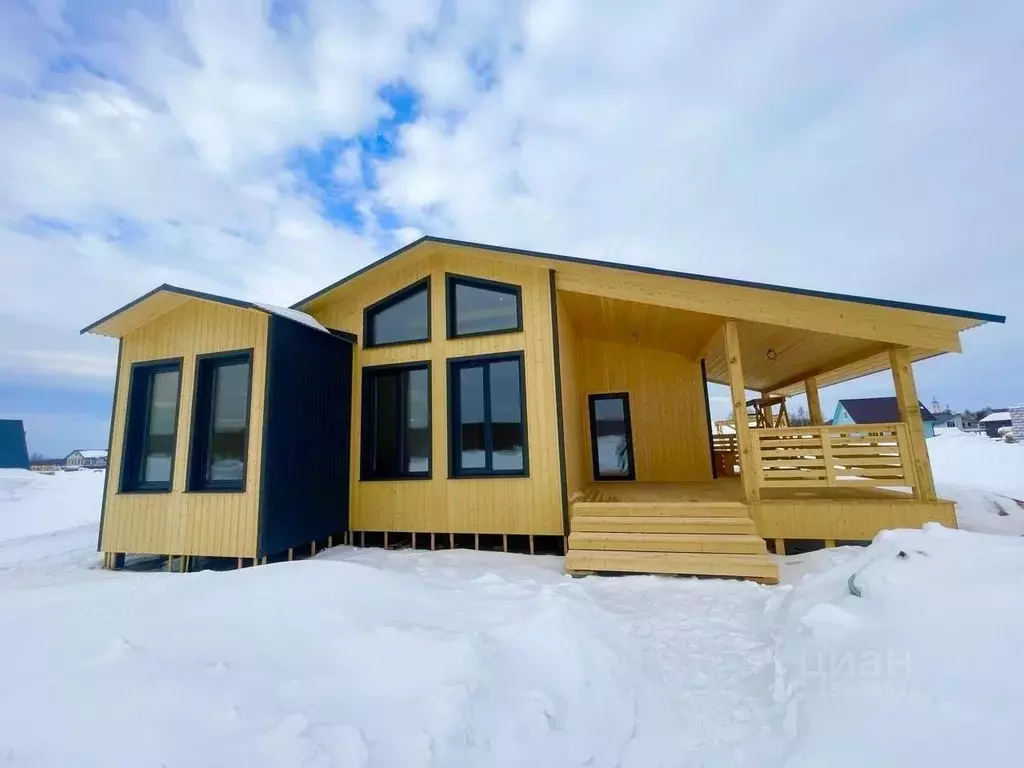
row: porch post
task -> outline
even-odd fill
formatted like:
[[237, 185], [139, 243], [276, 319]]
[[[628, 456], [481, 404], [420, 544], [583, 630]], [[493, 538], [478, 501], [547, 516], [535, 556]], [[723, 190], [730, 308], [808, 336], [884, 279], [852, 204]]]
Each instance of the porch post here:
[[811, 425], [818, 426], [822, 425], [824, 422], [821, 409], [818, 386], [816, 377], [809, 377], [804, 382], [809, 414]]
[[735, 428], [738, 442], [741, 479], [745, 502], [755, 502], [760, 500], [760, 491], [757, 480], [756, 461], [756, 453], [747, 417], [746, 400], [740, 348], [738, 330], [735, 321], [727, 321], [725, 325], [725, 349], [728, 362], [728, 369]]
[[890, 362], [895, 388], [900, 418], [907, 426], [916, 478], [914, 492], [915, 498], [928, 501], [935, 501], [937, 497], [925, 438], [923, 425], [909, 351], [906, 347], [892, 347], [889, 352]]

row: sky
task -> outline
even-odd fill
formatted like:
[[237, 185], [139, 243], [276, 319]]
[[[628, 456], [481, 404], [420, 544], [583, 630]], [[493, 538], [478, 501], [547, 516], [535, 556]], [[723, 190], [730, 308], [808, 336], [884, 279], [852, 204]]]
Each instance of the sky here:
[[[286, 306], [423, 234], [621, 262], [1005, 314], [1009, 322], [965, 332], [963, 354], [916, 365], [920, 397], [959, 409], [1024, 401], [1024, 334], [1014, 315], [1024, 281], [1024, 5], [1016, 0], [858, 3], [651, 0], [642, 4], [609, 0], [287, 0], [278, 2], [157, 0], [7, 0], [0, 4], [0, 417], [24, 418], [31, 452], [57, 454], [106, 444], [117, 342], [77, 331], [162, 282]], [[822, 390], [828, 412], [839, 396], [893, 394], [885, 374]]]

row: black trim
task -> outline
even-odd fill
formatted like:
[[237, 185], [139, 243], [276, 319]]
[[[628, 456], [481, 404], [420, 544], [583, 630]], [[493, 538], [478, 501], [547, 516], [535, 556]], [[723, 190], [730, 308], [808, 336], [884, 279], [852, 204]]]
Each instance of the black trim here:
[[563, 529], [563, 535], [567, 535], [570, 530], [570, 523], [568, 497], [566, 456], [562, 396], [562, 385], [560, 359], [560, 345], [557, 300], [556, 273], [554, 269], [549, 269], [549, 291], [551, 310], [551, 321], [556, 405], [556, 423], [559, 458], [559, 468]]
[[[628, 392], [588, 394], [588, 405], [593, 476], [595, 481], [634, 481], [636, 477], [635, 455], [633, 447], [633, 440], [630, 405]], [[626, 433], [626, 444], [629, 461], [629, 470], [627, 474], [606, 476], [600, 474], [597, 427], [595, 405], [598, 400], [610, 400], [615, 399], [623, 401], [624, 425]]]
[[[522, 332], [524, 327], [522, 289], [519, 285], [459, 274], [453, 273], [445, 273], [446, 321], [446, 339], [466, 338]], [[515, 296], [517, 321], [516, 327], [461, 333], [457, 333], [457, 307], [455, 297], [455, 287], [461, 284], [467, 286]]]
[[[111, 469], [110, 460], [113, 456], [114, 421], [116, 416], [123, 352], [123, 340], [118, 339], [118, 350], [116, 367], [107, 446], [108, 456], [107, 466], [104, 475], [103, 489], [101, 499], [101, 514], [97, 539], [97, 552], [102, 551], [102, 540], [107, 500]], [[123, 458], [124, 448], [122, 444], [121, 452]]]
[[[429, 343], [431, 339], [432, 322], [431, 280], [429, 275], [365, 307], [363, 311], [363, 348], [372, 348]], [[427, 304], [426, 338], [379, 343], [375, 342], [371, 327], [370, 320], [371, 315], [385, 309], [426, 288]]]
[[[189, 462], [185, 491], [191, 493], [244, 493], [246, 489], [249, 466], [248, 448], [252, 424], [252, 386], [254, 362], [254, 347], [242, 349], [196, 355], [193, 391], [193, 406], [189, 440]], [[212, 432], [213, 426], [212, 411], [213, 403], [206, 401], [212, 396], [212, 392], [205, 395], [201, 387], [204, 374], [204, 364], [212, 361], [233, 359], [239, 362], [247, 360], [249, 368], [247, 391], [247, 406], [245, 435], [243, 447], [243, 473], [240, 481], [214, 481], [206, 484], [202, 479], [205, 474], [207, 454], [212, 444]], [[198, 446], [195, 428], [201, 417], [200, 408], [210, 406], [209, 424], [204, 424], [207, 430], [207, 435], [202, 446]]]
[[[174, 357], [154, 360], [135, 361], [130, 365], [128, 394], [126, 402], [124, 430], [122, 437], [121, 464], [119, 470], [118, 494], [170, 493], [173, 488], [175, 463], [177, 450], [177, 433], [179, 424], [184, 357]], [[138, 378], [145, 369], [178, 370], [178, 382], [175, 402], [173, 446], [169, 476], [167, 483], [144, 483], [136, 479], [140, 469], [141, 453], [148, 430], [151, 378], [147, 376], [147, 390], [141, 424], [135, 423], [140, 415], [137, 388]], [[136, 445], [136, 436], [142, 440]], [[108, 472], [110, 455], [108, 451]]]
[[[449, 358], [447, 362], [447, 380], [448, 479], [456, 479], [491, 477], [529, 477], [529, 448], [525, 354], [523, 350]], [[523, 435], [523, 468], [519, 470], [496, 470], [492, 469], [470, 470], [458, 470], [459, 447], [460, 443], [457, 416], [459, 398], [456, 392], [457, 377], [453, 374], [462, 368], [480, 366], [484, 368], [484, 385], [485, 415], [490, 413], [489, 368], [486, 364], [513, 360], [519, 362], [520, 380], [520, 407]]]
[[358, 343], [358, 335], [347, 331], [332, 328], [328, 328], [328, 331], [334, 336], [354, 344]]
[[[434, 419], [432, 397], [433, 386], [432, 381], [432, 366], [429, 360], [370, 366], [362, 367], [362, 383], [360, 395], [360, 409], [359, 469], [361, 482], [409, 480], [432, 480], [434, 467], [433, 444], [433, 433]], [[369, 402], [371, 380], [377, 372], [394, 371], [407, 372], [413, 370], [427, 370], [428, 438], [428, 470], [424, 473], [414, 473], [406, 472], [393, 475], [377, 475], [368, 473], [367, 460], [367, 442], [371, 437], [372, 433], [367, 427], [372, 409]], [[404, 441], [404, 428], [398, 442]]]
[[700, 361], [704, 395], [704, 400], [707, 424], [708, 444], [709, 455], [710, 453], [712, 479], [718, 479], [715, 459], [711, 409], [708, 388], [708, 382], [706, 366], [706, 362], [703, 357]]
[[789, 287], [729, 278], [725, 278], [605, 261], [497, 246], [433, 236], [425, 236], [377, 260], [294, 304], [291, 308], [298, 309], [357, 277], [418, 246], [427, 243], [479, 249], [495, 252], [546, 259], [568, 263], [609, 268], [637, 273], [694, 280], [736, 287], [745, 287], [816, 298], [821, 298], [972, 319], [987, 322], [1005, 323], [1005, 316], [926, 305]]

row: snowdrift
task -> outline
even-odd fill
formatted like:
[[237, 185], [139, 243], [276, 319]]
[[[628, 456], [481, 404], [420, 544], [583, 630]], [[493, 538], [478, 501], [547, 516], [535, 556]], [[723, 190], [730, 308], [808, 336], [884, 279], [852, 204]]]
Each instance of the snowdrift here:
[[598, 607], [572, 593], [568, 584], [528, 592], [493, 575], [465, 590], [444, 589], [432, 581], [344, 562], [313, 560], [224, 573], [115, 575], [107, 581], [48, 590], [0, 592], [0, 616], [18, 632], [4, 632], [5, 683], [0, 688], [0, 742], [9, 756], [32, 765], [140, 765], [190, 765], [585, 766], [651, 765], [650, 761], [631, 762], [638, 712], [661, 695], [641, 673], [641, 652]]
[[1021, 763], [1019, 743], [1020, 720], [1024, 710], [1024, 678], [1018, 658], [1024, 643], [1024, 539], [968, 533], [932, 525], [923, 530], [884, 531], [867, 550], [848, 549], [813, 554], [825, 572], [805, 576], [786, 599], [779, 613], [776, 698], [786, 709], [786, 730], [792, 747], [788, 766], [959, 766], [1015, 766]]

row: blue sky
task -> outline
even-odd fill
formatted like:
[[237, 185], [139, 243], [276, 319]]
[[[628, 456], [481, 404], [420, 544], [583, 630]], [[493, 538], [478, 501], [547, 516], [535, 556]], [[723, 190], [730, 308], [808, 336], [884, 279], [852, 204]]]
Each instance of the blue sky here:
[[[7, 151], [0, 153], [0, 417], [25, 418], [32, 452], [56, 453], [105, 444], [116, 349], [112, 340], [78, 336], [78, 329], [162, 282], [286, 305], [424, 233], [602, 259], [1008, 314], [1009, 324], [966, 333], [964, 354], [919, 364], [921, 399], [963, 408], [1024, 401], [1024, 338], [1014, 319], [1012, 285], [1024, 279], [1024, 225], [1018, 207], [1024, 196], [1024, 111], [1013, 74], [1024, 67], [1019, 3], [908, 2], [857, 7], [801, 1], [755, 5], [737, 0], [680, 3], [663, 0], [632, 7], [605, 1], [394, 0], [196, 3], [176, 0], [75, 3], [17, 1], [0, 5], [0, 125]], [[826, 410], [841, 396], [891, 394], [891, 381], [878, 376], [823, 391]]]

